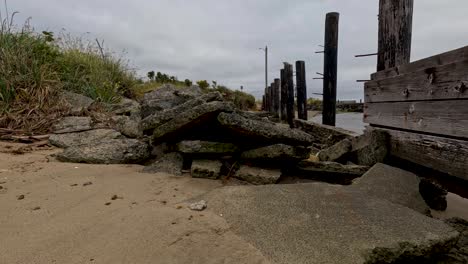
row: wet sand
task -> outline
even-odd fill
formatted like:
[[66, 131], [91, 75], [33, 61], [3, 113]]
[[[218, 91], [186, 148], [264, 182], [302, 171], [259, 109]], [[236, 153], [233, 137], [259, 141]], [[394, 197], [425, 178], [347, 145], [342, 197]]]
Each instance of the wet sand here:
[[12, 154], [21, 145], [0, 143], [0, 236], [1, 240], [0, 255], [0, 263], [81, 263], [264, 263], [269, 263], [258, 250], [231, 231], [223, 218], [209, 211], [195, 212], [187, 208], [187, 201], [221, 186], [221, 182], [158, 174], [140, 174], [142, 167], [133, 165], [92, 165], [59, 163], [47, 157], [58, 150], [39, 150], [19, 155]]

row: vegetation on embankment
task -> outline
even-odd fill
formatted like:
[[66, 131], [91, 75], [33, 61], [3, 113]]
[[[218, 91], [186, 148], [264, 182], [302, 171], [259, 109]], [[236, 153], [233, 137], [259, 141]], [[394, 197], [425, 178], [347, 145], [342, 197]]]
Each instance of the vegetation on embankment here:
[[[178, 81], [176, 77], [161, 73], [155, 74], [153, 79], [148, 75], [148, 82], [138, 78], [135, 72], [128, 66], [128, 62], [124, 58], [102, 48], [103, 43], [88, 41], [65, 34], [55, 35], [51, 31], [36, 32], [29, 24], [29, 20], [21, 27], [14, 26], [14, 13], [7, 19], [3, 20], [0, 26], [0, 127], [5, 131], [17, 131], [21, 133], [44, 133], [48, 131], [52, 122], [65, 114], [67, 110], [59, 96], [61, 90], [66, 90], [85, 95], [98, 102], [109, 103], [118, 102], [123, 96], [136, 99], [146, 92], [156, 89], [165, 83], [171, 83], [177, 86], [192, 86], [192, 80]], [[253, 96], [239, 91], [233, 91], [221, 86], [209, 87], [208, 81], [199, 81], [203, 89], [208, 90], [216, 89], [221, 91], [227, 99], [232, 101], [242, 109], [251, 109], [255, 107]]]

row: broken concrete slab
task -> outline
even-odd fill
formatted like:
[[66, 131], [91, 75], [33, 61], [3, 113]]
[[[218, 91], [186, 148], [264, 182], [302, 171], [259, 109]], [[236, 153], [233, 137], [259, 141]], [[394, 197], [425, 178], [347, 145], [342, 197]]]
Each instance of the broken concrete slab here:
[[143, 169], [143, 172], [148, 173], [166, 173], [178, 176], [182, 175], [182, 171], [184, 163], [183, 157], [180, 153], [174, 152], [161, 155], [157, 160]]
[[161, 111], [159, 111], [153, 114], [148, 116], [141, 121], [141, 129], [144, 131], [148, 131], [154, 129], [167, 122], [175, 118], [179, 115], [188, 110], [198, 106], [204, 103], [215, 101], [223, 101], [222, 95], [218, 92], [211, 92], [213, 93], [208, 93], [198, 97], [190, 100], [184, 103], [173, 108], [168, 109]]
[[358, 165], [371, 166], [384, 161], [388, 154], [389, 135], [386, 132], [377, 130], [370, 131], [366, 131], [364, 135], [351, 139], [345, 139], [330, 147], [321, 151], [319, 155], [320, 160], [325, 161], [350, 161]]
[[272, 184], [276, 184], [281, 176], [281, 171], [279, 170], [267, 169], [248, 166], [240, 166], [239, 170], [235, 173], [234, 177], [240, 180], [256, 185], [263, 185]]
[[234, 110], [234, 106], [230, 103], [216, 101], [214, 102], [206, 103], [193, 108], [189, 109], [182, 113], [175, 119], [160, 126], [155, 129], [152, 138], [155, 143], [163, 142], [169, 140], [174, 140], [184, 134], [190, 133], [190, 129], [208, 122], [215, 120], [217, 115], [222, 112], [231, 112]]
[[52, 127], [53, 133], [58, 134], [71, 133], [85, 131], [90, 130], [94, 127], [92, 127], [92, 122], [91, 117], [86, 117], [68, 116], [70, 117], [65, 117], [60, 119], [53, 127], [53, 129]]
[[405, 262], [413, 256], [425, 255], [429, 256], [450, 250], [458, 238], [458, 232], [441, 221], [424, 216], [408, 208], [376, 198], [372, 198], [361, 192], [349, 190], [345, 187], [325, 184], [299, 184], [293, 185], [241, 186], [219, 188], [201, 197], [209, 203], [209, 210], [222, 214], [230, 226], [230, 230], [239, 235], [256, 247], [273, 262], [278, 264], [301, 263], [324, 263], [328, 264], [341, 263], [357, 264], [370, 263], [419, 263], [417, 262]]
[[135, 115], [139, 116], [141, 111], [141, 106], [137, 101], [126, 98], [122, 98], [120, 102], [114, 104], [110, 104], [109, 107], [110, 111], [117, 115], [135, 116]]
[[84, 145], [93, 145], [98, 144], [101, 142], [116, 139], [123, 138], [122, 134], [115, 130], [109, 129], [96, 129], [92, 130], [74, 133], [60, 134], [52, 134], [49, 138], [49, 142], [53, 145], [61, 148], [65, 148]]
[[394, 167], [379, 163], [374, 166], [361, 177], [353, 181], [353, 183], [349, 188], [362, 192], [370, 196], [379, 198], [383, 200], [387, 200], [393, 203], [402, 205], [414, 210], [422, 214], [430, 215], [430, 211], [419, 191], [420, 180], [418, 176], [410, 172], [399, 169]]
[[189, 100], [202, 95], [202, 92], [200, 88], [196, 86], [186, 87], [176, 87], [171, 84], [166, 84], [155, 90], [145, 94], [141, 102], [141, 111], [142, 119], [156, 112], [175, 107]]
[[225, 128], [237, 135], [248, 138], [252, 140], [263, 142], [269, 142], [282, 143], [297, 146], [297, 145], [304, 146], [309, 146], [315, 141], [314, 137], [298, 129], [292, 129], [288, 126], [284, 124], [278, 124], [256, 120], [252, 120], [235, 113], [221, 113], [218, 117], [219, 123]]
[[73, 115], [77, 115], [81, 114], [89, 108], [94, 102], [94, 100], [86, 96], [72, 92], [68, 91], [62, 91], [61, 96], [66, 102], [66, 103], [70, 110], [70, 114]]
[[303, 130], [303, 131], [308, 133], [319, 139], [321, 143], [327, 146], [331, 146], [345, 139], [352, 139], [358, 136], [356, 133], [340, 128], [332, 126], [324, 125], [310, 121], [295, 119], [294, 122], [294, 126], [299, 129]]
[[205, 156], [209, 155], [209, 156], [213, 155], [222, 156], [231, 155], [235, 153], [239, 152], [239, 148], [235, 145], [231, 143], [219, 142], [202, 141], [198, 140], [191, 141], [187, 140], [188, 141], [182, 141], [177, 144], [177, 150], [182, 153], [197, 156], [201, 156], [199, 155]]
[[213, 160], [193, 160], [191, 170], [192, 177], [195, 178], [216, 179], [220, 178], [221, 175], [222, 163], [221, 161]]
[[432, 263], [441, 264], [459, 264], [468, 263], [468, 221], [460, 218], [453, 218], [445, 220], [445, 223], [452, 227], [460, 233], [460, 236], [455, 246], [451, 249], [449, 253], [440, 256], [435, 259], [436, 260], [432, 259]]
[[369, 170], [369, 166], [351, 165], [344, 165], [339, 163], [333, 162], [316, 162], [309, 160], [305, 160], [298, 163], [297, 167], [287, 174], [291, 174], [295, 176], [299, 176], [303, 177], [307, 179], [311, 179], [331, 183], [335, 183], [347, 185], [351, 184], [353, 179], [360, 177]]
[[115, 129], [122, 133], [124, 135], [130, 138], [139, 138], [143, 136], [143, 132], [140, 128], [140, 124], [139, 120], [137, 120], [133, 119], [128, 116], [123, 115], [121, 116], [115, 116], [111, 118], [112, 121], [114, 125]]
[[291, 146], [283, 144], [276, 144], [268, 146], [254, 149], [246, 151], [241, 154], [241, 160], [267, 161], [276, 162], [281, 162], [298, 161], [310, 158], [310, 149], [303, 147]]
[[135, 139], [120, 138], [116, 139], [107, 140], [95, 144], [75, 146], [68, 147], [61, 153], [57, 154], [57, 159], [64, 162], [99, 164], [129, 164], [141, 162], [149, 158], [150, 154], [148, 144]]

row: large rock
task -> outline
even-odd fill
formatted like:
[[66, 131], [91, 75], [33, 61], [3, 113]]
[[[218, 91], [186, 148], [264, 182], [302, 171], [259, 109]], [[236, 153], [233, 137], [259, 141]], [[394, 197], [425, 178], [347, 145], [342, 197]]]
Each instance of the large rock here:
[[213, 142], [196, 140], [194, 141], [183, 141], [177, 144], [177, 150], [182, 153], [187, 154], [198, 156], [199, 155], [203, 155], [201, 156], [208, 155], [208, 156], [215, 155], [222, 156], [231, 155], [238, 152], [239, 150], [237, 146], [231, 143], [217, 142]]
[[274, 184], [278, 181], [281, 176], [281, 170], [273, 170], [247, 166], [240, 166], [239, 170], [235, 173], [234, 177], [241, 180], [252, 184], [259, 185]]
[[78, 132], [90, 130], [92, 129], [92, 121], [90, 117], [84, 117], [68, 116], [70, 117], [65, 117], [61, 119], [54, 125], [52, 129], [55, 134], [59, 134], [68, 133]]
[[54, 134], [49, 137], [49, 142], [53, 145], [61, 148], [65, 148], [78, 146], [85, 145], [94, 145], [106, 141], [123, 138], [122, 134], [117, 131], [110, 129], [98, 129], [92, 130], [82, 132], [62, 134]]
[[184, 161], [183, 157], [180, 153], [174, 152], [170, 153], [168, 153], [163, 155], [157, 159], [157, 160], [148, 166], [146, 166], [143, 170], [143, 172], [148, 173], [167, 173], [173, 175], [178, 176], [182, 175], [182, 171], [184, 163]]
[[124, 135], [131, 138], [138, 138], [143, 136], [143, 132], [140, 127], [140, 123], [138, 119], [136, 118], [132, 118], [128, 116], [123, 115], [121, 116], [115, 116], [111, 118], [112, 121], [115, 127], [115, 129], [119, 131]]
[[310, 151], [308, 148], [291, 146], [283, 144], [277, 144], [246, 151], [241, 154], [241, 159], [246, 160], [279, 162], [296, 161], [307, 159], [310, 157]]
[[113, 104], [109, 105], [109, 109], [115, 114], [117, 115], [136, 116], [140, 115], [141, 108], [140, 104], [136, 101], [126, 98], [122, 98], [120, 102]]
[[229, 130], [233, 133], [251, 140], [270, 143], [282, 143], [297, 146], [297, 145], [304, 146], [310, 146], [315, 140], [312, 136], [298, 129], [292, 129], [288, 126], [283, 124], [277, 124], [256, 120], [248, 119], [236, 113], [221, 113], [218, 117], [219, 123], [225, 128]]
[[460, 236], [458, 240], [456, 245], [451, 249], [449, 253], [439, 256], [435, 261], [433, 258], [431, 263], [442, 264], [463, 264], [468, 263], [468, 221], [463, 219], [457, 218], [452, 218], [445, 221], [445, 222], [459, 232]]
[[309, 121], [294, 119], [294, 125], [295, 127], [304, 131], [312, 135], [320, 140], [320, 142], [326, 146], [331, 146], [345, 139], [352, 139], [359, 135], [355, 134], [357, 133], [340, 128], [332, 126], [324, 125]]
[[206, 103], [190, 109], [188, 109], [184, 112], [178, 115], [177, 118], [158, 127], [154, 130], [153, 137], [153, 142], [157, 143], [162, 142], [169, 140], [175, 140], [180, 136], [184, 134], [190, 133], [191, 129], [206, 123], [216, 120], [216, 116], [221, 112], [231, 112], [234, 110], [234, 106], [230, 103], [222, 102], [215, 101], [215, 102]]
[[367, 166], [372, 166], [385, 160], [388, 154], [389, 135], [386, 132], [377, 130], [371, 130], [360, 136], [352, 139], [345, 139], [330, 147], [321, 151], [319, 155], [320, 160], [325, 161], [350, 161], [356, 164]]
[[61, 95], [62, 95], [62, 97], [65, 101], [70, 110], [70, 114], [73, 115], [77, 115], [81, 114], [89, 108], [94, 102], [94, 100], [90, 98], [80, 94], [75, 93], [68, 91], [63, 91]]
[[151, 92], [145, 94], [142, 100], [142, 117], [144, 118], [156, 112], [175, 107], [189, 100], [199, 96], [203, 93], [200, 88], [196, 86], [188, 87], [176, 87], [170, 84], [166, 84], [155, 90]]
[[216, 179], [220, 178], [221, 176], [222, 163], [220, 161], [214, 160], [194, 160], [192, 164], [191, 171], [192, 177], [195, 178]]
[[355, 264], [396, 263], [420, 263], [418, 258], [446, 252], [456, 243], [459, 233], [441, 221], [427, 217], [408, 208], [379, 199], [358, 191], [350, 190], [346, 187], [326, 184], [296, 184], [290, 185], [242, 186], [218, 188], [200, 198], [208, 202], [210, 210], [217, 214], [222, 214], [233, 232], [240, 236], [262, 252], [272, 262], [280, 264], [300, 263]]
[[352, 180], [361, 176], [369, 170], [369, 167], [365, 166], [353, 165], [344, 165], [339, 163], [331, 162], [315, 162], [310, 160], [306, 160], [298, 163], [297, 167], [291, 172], [296, 176], [300, 176], [309, 179], [321, 181], [331, 183], [335, 183], [347, 185], [352, 183]]
[[65, 162], [100, 164], [124, 164], [139, 163], [149, 158], [150, 153], [148, 144], [134, 139], [121, 138], [119, 139], [113, 139], [104, 141], [96, 144], [84, 145], [68, 147], [61, 153], [57, 155], [58, 160]]
[[408, 207], [423, 214], [430, 214], [430, 209], [426, 204], [419, 191], [419, 186], [420, 180], [418, 176], [410, 172], [379, 163], [374, 166], [361, 177], [355, 180], [350, 188], [363, 192], [371, 196], [375, 197]]
[[213, 92], [211, 93], [205, 94], [194, 99], [188, 101], [176, 107], [156, 112], [153, 114], [148, 116], [141, 121], [141, 128], [144, 132], [155, 128], [177, 117], [181, 114], [189, 109], [191, 109], [200, 105], [207, 102], [218, 101], [222, 101], [222, 95], [218, 92]]

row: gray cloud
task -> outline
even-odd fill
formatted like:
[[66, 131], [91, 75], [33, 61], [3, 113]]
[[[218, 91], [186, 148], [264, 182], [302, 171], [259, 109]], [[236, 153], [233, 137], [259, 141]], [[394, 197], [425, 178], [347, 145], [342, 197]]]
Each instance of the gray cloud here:
[[[355, 59], [355, 54], [376, 52], [377, 46], [377, 24], [378, 0], [306, 0], [284, 1], [276, 0], [236, 1], [204, 0], [193, 1], [177, 0], [160, 0], [156, 1], [140, 0], [127, 1], [121, 0], [78, 1], [64, 0], [9, 0], [10, 10], [21, 11], [17, 23], [31, 16], [33, 25], [38, 29], [58, 31], [64, 28], [70, 33], [105, 40], [106, 47], [118, 51], [125, 50], [129, 59], [143, 77], [148, 70], [167, 72], [180, 78], [215, 80], [233, 88], [244, 86], [246, 90], [259, 97], [264, 92], [263, 55], [258, 48], [268, 44], [270, 49], [270, 79], [277, 77], [283, 61], [305, 60], [309, 93], [321, 91], [321, 81], [312, 80], [315, 72], [322, 72], [322, 56], [313, 53], [323, 41], [325, 12], [336, 11], [340, 13], [339, 88], [338, 95], [339, 99], [359, 99], [363, 97], [362, 84], [354, 81], [358, 79], [366, 79], [375, 70], [376, 58]], [[467, 44], [468, 4], [467, 0], [426, 1], [415, 1], [413, 37], [413, 60], [418, 59], [463, 46]]]

